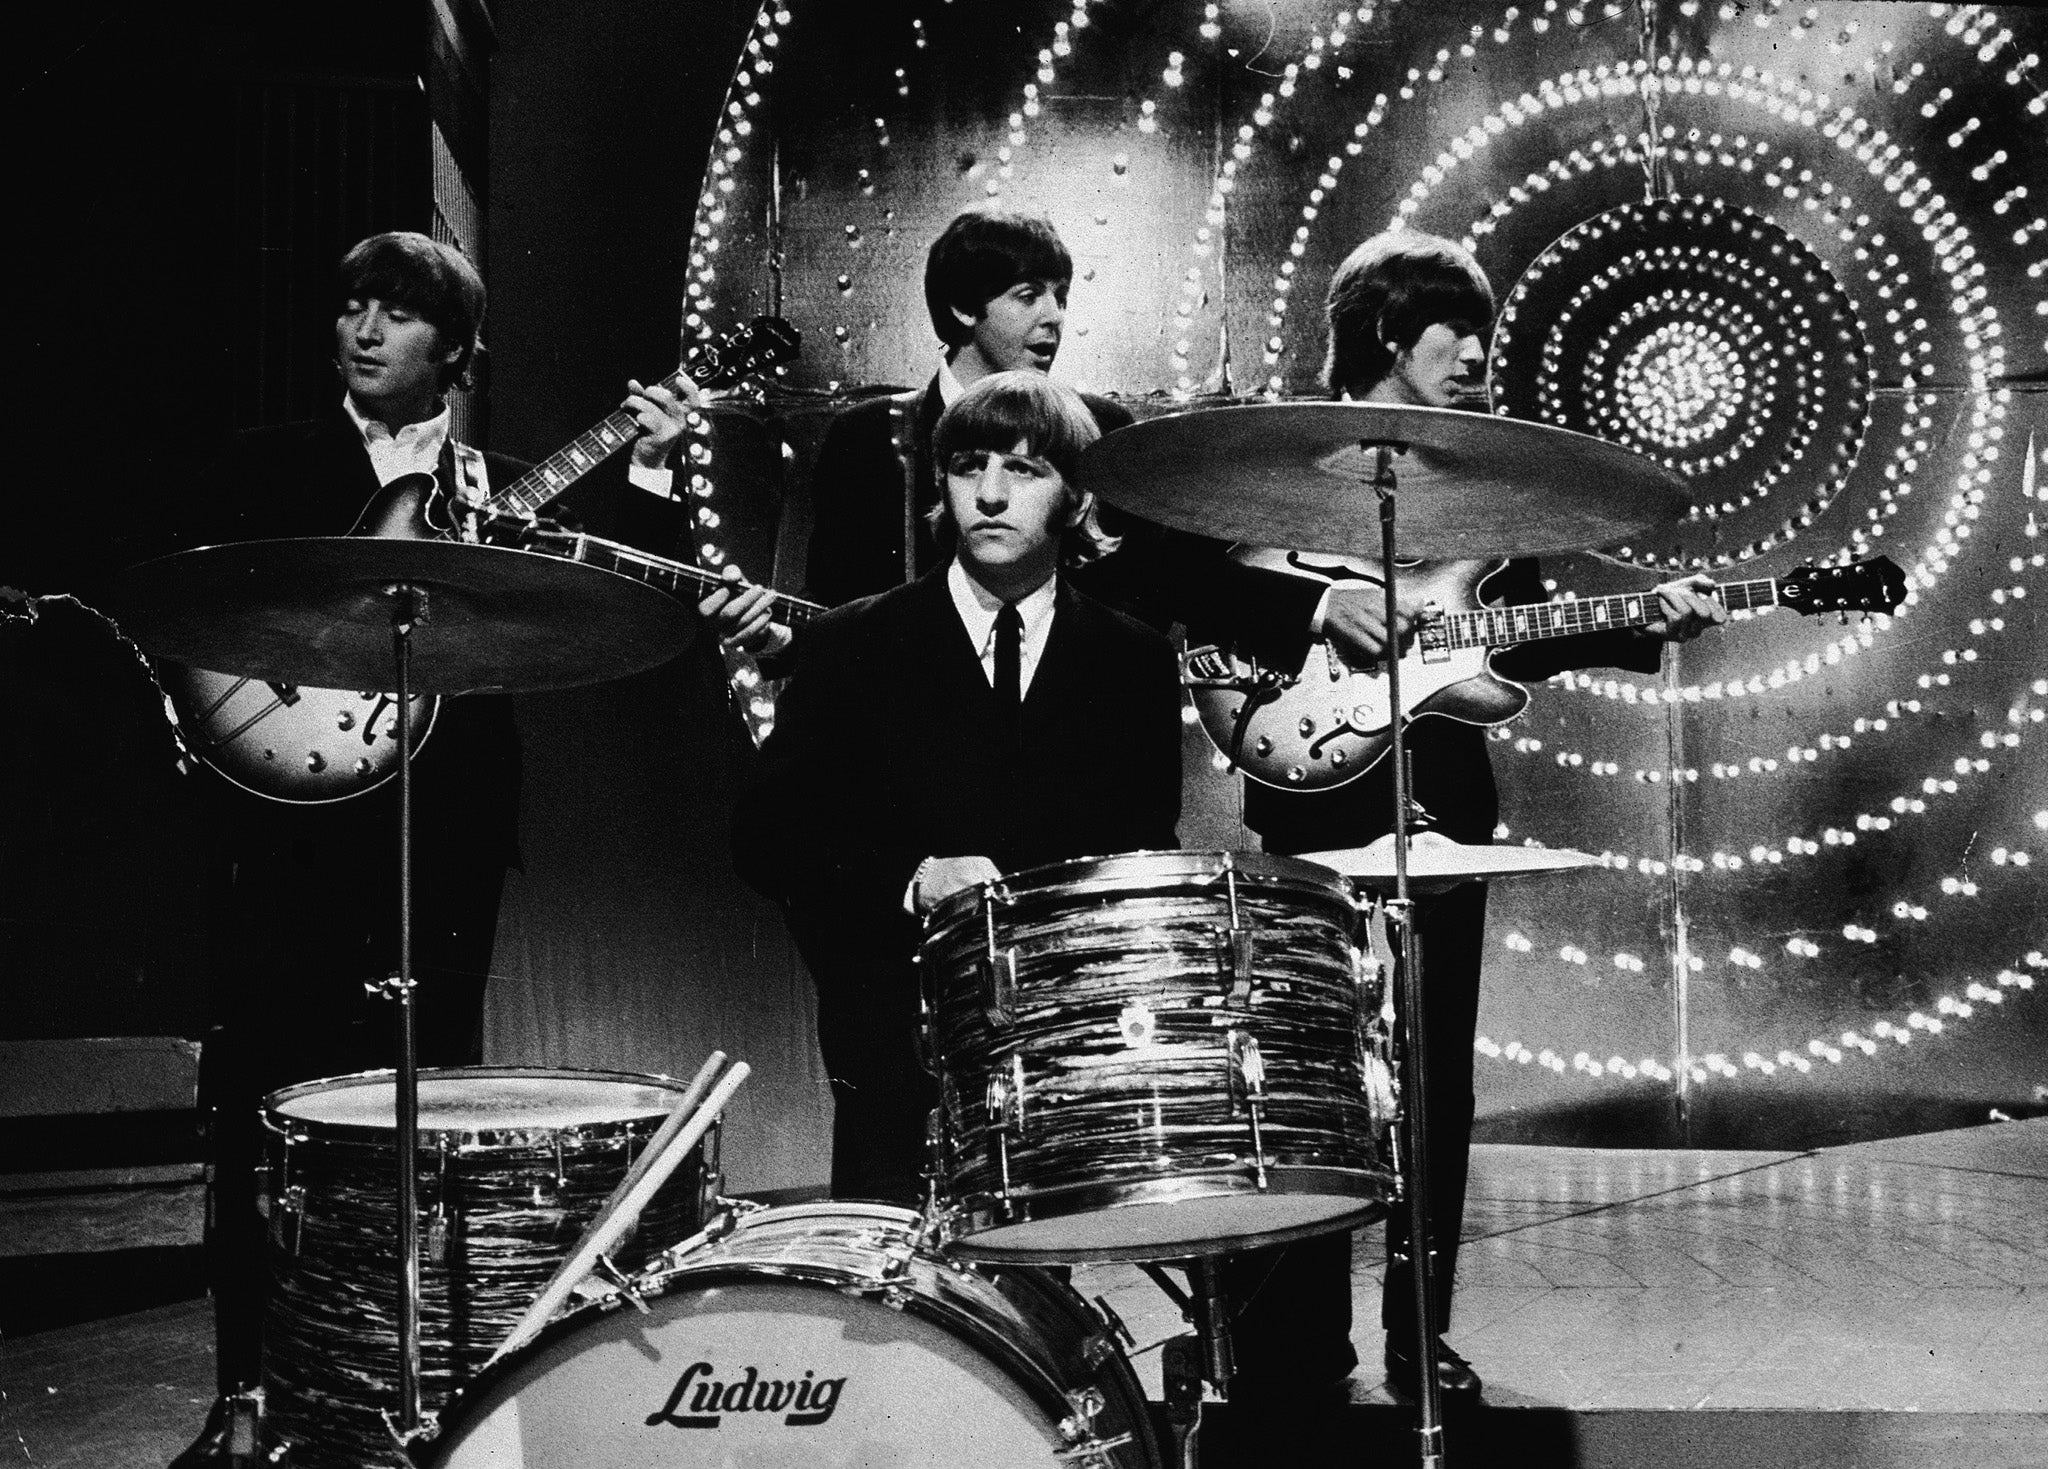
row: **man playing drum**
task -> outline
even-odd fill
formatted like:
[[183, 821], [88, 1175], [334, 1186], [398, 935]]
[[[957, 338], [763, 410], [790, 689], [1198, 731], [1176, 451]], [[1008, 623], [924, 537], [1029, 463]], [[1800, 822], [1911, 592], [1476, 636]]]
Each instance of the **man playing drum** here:
[[1079, 395], [1033, 371], [1005, 371], [980, 379], [945, 411], [934, 430], [934, 460], [945, 481], [933, 523], [949, 560], [914, 583], [836, 609], [807, 626], [755, 778], [735, 814], [734, 851], [741, 875], [782, 905], [818, 988], [820, 1041], [835, 1098], [833, 1195], [916, 1203], [925, 1161], [925, 1122], [938, 1088], [917, 1057], [919, 919], [950, 894], [1005, 873], [1063, 859], [1174, 846], [1179, 804], [1179, 694], [1175, 656], [1164, 637], [1072, 589], [1066, 571], [1110, 548], [1095, 522], [1093, 497], [1074, 488], [1076, 461], [1099, 430]]

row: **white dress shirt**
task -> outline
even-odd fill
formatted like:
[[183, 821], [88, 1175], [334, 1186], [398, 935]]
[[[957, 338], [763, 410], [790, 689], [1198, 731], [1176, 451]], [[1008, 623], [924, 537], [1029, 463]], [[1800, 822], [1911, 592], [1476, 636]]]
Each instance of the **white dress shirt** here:
[[344, 393], [343, 409], [361, 434], [379, 483], [386, 486], [404, 475], [416, 473], [435, 474], [449, 436], [451, 413], [445, 405], [433, 418], [401, 427], [395, 434], [381, 421], [367, 418], [360, 412], [351, 395]]
[[[1004, 602], [983, 588], [965, 572], [957, 558], [949, 566], [946, 577], [953, 603], [978, 654], [984, 674], [994, 688], [995, 674], [995, 622]], [[1028, 691], [1047, 640], [1055, 608], [1057, 577], [1049, 577], [1040, 587], [1016, 602], [1022, 625], [1020, 656], [1020, 696]]]

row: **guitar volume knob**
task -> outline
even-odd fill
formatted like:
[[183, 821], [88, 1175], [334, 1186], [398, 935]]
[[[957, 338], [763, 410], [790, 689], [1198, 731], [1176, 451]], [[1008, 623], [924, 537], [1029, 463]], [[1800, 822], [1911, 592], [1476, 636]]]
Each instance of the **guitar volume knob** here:
[[356, 720], [353, 714], [345, 709], [338, 713], [337, 722], [338, 730], [345, 732], [354, 728]]
[[1262, 735], [1255, 741], [1254, 750], [1257, 755], [1262, 757], [1269, 756], [1272, 752], [1274, 747], [1271, 738]]
[[1305, 738], [1311, 736], [1315, 730], [1315, 722], [1311, 717], [1303, 716], [1298, 723], [1298, 733]]
[[324, 756], [318, 751], [312, 751], [307, 754], [305, 763], [308, 771], [314, 773], [318, 773], [324, 770], [327, 763]]

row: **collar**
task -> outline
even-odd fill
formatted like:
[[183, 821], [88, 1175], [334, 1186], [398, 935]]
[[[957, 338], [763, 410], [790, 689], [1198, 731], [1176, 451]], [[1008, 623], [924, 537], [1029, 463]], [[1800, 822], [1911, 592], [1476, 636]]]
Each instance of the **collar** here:
[[[978, 653], [990, 648], [996, 618], [1004, 604], [966, 573], [956, 557], [949, 565], [946, 575], [947, 586], [954, 605]], [[1056, 600], [1058, 579], [1056, 574], [1017, 602], [1024, 642], [1029, 647], [1041, 639], [1051, 619]]]
[[942, 357], [936, 375], [936, 380], [941, 400], [942, 407], [949, 407], [966, 392], [966, 386], [960, 382], [952, 367], [949, 359]]
[[452, 417], [451, 409], [445, 404], [433, 418], [401, 427], [395, 434], [380, 421], [369, 419], [362, 414], [350, 395], [345, 392], [343, 398], [343, 410], [362, 436], [366, 445], [388, 442], [438, 459], [441, 448], [448, 439]]

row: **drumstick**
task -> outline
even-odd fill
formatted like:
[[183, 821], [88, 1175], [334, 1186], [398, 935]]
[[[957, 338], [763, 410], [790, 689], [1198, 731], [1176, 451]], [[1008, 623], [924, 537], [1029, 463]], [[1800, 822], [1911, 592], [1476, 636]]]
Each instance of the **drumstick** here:
[[751, 1072], [746, 1062], [736, 1063], [719, 1081], [682, 1127], [670, 1135], [666, 1147], [649, 1149], [642, 1159], [647, 1164], [620, 1206], [599, 1217], [491, 1357], [493, 1363], [534, 1338], [589, 1273], [596, 1259], [613, 1245], [721, 1114], [731, 1097]]
[[608, 1218], [642, 1177], [669, 1141], [686, 1123], [728, 1057], [722, 1050], [714, 1050], [688, 1085], [666, 1119], [632, 1164], [624, 1178], [612, 1192], [593, 1219], [591, 1229]]

